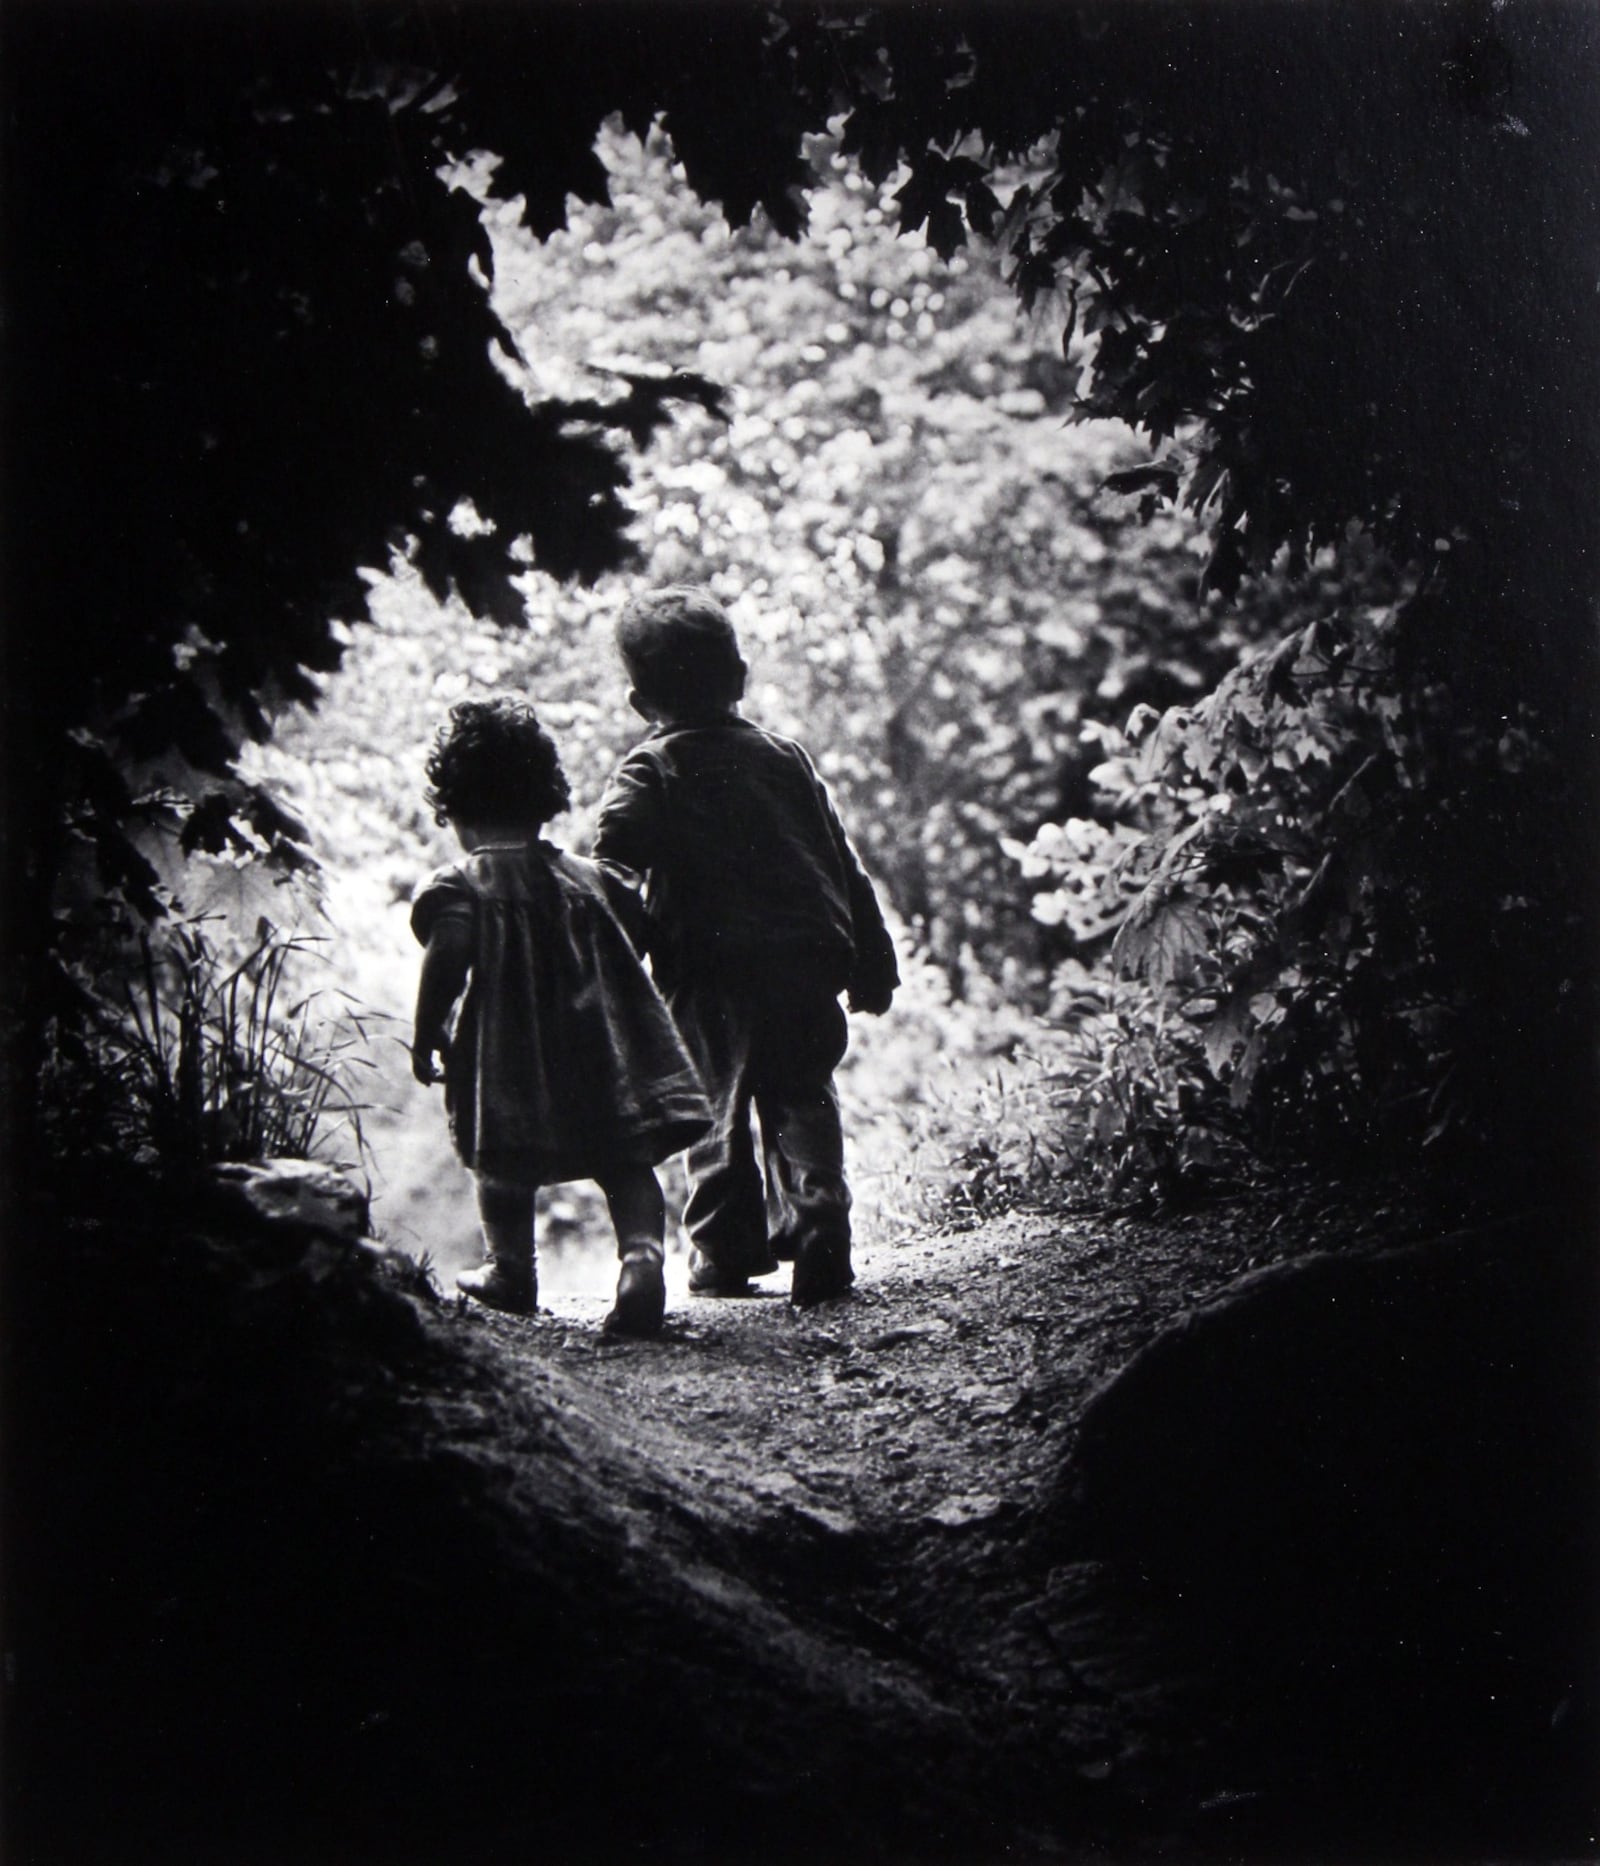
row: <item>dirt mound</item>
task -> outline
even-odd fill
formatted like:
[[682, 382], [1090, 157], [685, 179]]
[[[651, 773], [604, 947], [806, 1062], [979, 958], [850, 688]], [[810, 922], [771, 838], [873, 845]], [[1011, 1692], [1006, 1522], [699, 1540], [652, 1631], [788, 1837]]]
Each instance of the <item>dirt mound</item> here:
[[862, 1249], [855, 1299], [801, 1314], [775, 1293], [741, 1301], [675, 1301], [660, 1341], [617, 1343], [598, 1332], [604, 1293], [523, 1322], [438, 1299], [406, 1264], [323, 1238], [41, 1214], [19, 1232], [7, 1276], [10, 1523], [8, 1740], [10, 1856], [80, 1866], [200, 1857], [267, 1866], [617, 1860], [1127, 1858], [1304, 1841], [1292, 1795], [1312, 1779], [1300, 1754], [1264, 1759], [1243, 1740], [1227, 1684], [1173, 1599], [1135, 1554], [1086, 1544], [1066, 1497], [1078, 1424], [1092, 1396], [1174, 1318], [1265, 1261], [1413, 1222], [1401, 1208], [1370, 1208], [1359, 1226], [1326, 1198], [1239, 1202], [1160, 1221], [1015, 1213], [958, 1233], [914, 1235]]

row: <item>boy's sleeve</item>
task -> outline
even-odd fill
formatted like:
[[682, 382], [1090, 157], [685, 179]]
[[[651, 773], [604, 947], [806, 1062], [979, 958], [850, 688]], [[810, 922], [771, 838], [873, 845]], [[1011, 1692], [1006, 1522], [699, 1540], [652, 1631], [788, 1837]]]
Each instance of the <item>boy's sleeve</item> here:
[[635, 871], [600, 860], [597, 864], [600, 873], [603, 893], [613, 915], [621, 926], [635, 952], [642, 957], [649, 951], [649, 924], [639, 886], [639, 878]]
[[847, 990], [851, 1008], [878, 1015], [888, 1009], [900, 980], [894, 946], [871, 883], [846, 841], [848, 884], [855, 952]]
[[812, 765], [812, 774], [845, 874], [854, 950], [851, 971], [846, 987], [851, 1008], [878, 1016], [888, 1009], [900, 980], [895, 950], [874, 889], [859, 860], [822, 780]]
[[594, 859], [607, 867], [645, 876], [655, 864], [660, 846], [662, 791], [661, 775], [654, 761], [640, 748], [633, 750], [613, 774], [602, 797], [592, 852]]

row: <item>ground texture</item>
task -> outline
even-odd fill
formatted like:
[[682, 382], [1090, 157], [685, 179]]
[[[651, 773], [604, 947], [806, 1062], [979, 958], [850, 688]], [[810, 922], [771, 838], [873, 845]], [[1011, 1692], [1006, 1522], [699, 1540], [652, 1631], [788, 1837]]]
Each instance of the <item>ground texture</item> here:
[[[267, 1866], [549, 1860], [1103, 1860], [1586, 1857], [1594, 1850], [1578, 1742], [1593, 1712], [1578, 1626], [1570, 1666], [1540, 1645], [1418, 1677], [1385, 1660], [1348, 1685], [1363, 1629], [1335, 1635], [1292, 1590], [1257, 1623], [1233, 1601], [1186, 1601], [1186, 1570], [1090, 1534], [1075, 1483], [1076, 1437], [1094, 1396], [1181, 1316], [1264, 1265], [1326, 1253], [1353, 1259], [1439, 1230], [1437, 1206], [1403, 1190], [1306, 1185], [1155, 1216], [1017, 1211], [867, 1245], [852, 1300], [796, 1313], [781, 1286], [740, 1302], [675, 1297], [659, 1341], [613, 1342], [599, 1332], [606, 1278], [526, 1321], [435, 1298], [404, 1265], [322, 1240], [45, 1216], [12, 1277], [12, 1503], [25, 1523], [9, 1576], [10, 1857], [37, 1866], [191, 1858]], [[1380, 1614], [1369, 1631], [1386, 1654], [1409, 1630]], [[1365, 1580], [1325, 1597], [1361, 1620]], [[1549, 1613], [1571, 1615], [1567, 1548]]]

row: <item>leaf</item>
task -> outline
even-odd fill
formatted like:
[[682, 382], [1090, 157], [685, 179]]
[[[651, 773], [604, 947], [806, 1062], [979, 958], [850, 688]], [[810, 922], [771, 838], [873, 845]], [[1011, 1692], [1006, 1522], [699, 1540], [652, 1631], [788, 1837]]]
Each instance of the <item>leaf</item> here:
[[992, 238], [1002, 212], [1000, 201], [986, 182], [974, 181], [967, 186], [964, 199], [968, 224], [983, 238]]
[[1030, 248], [1014, 248], [1015, 268], [1011, 275], [1011, 282], [1026, 310], [1031, 310], [1041, 296], [1054, 289], [1057, 269], [1047, 256]]
[[1199, 1025], [1208, 1066], [1213, 1076], [1220, 1079], [1224, 1067], [1231, 1062], [1236, 1045], [1248, 1042], [1255, 1023], [1252, 1011], [1253, 991], [1248, 989], [1232, 992], [1211, 1016]]
[[193, 680], [180, 673], [153, 690], [135, 697], [117, 720], [117, 733], [134, 757], [155, 758], [175, 747], [195, 769], [216, 775], [228, 775], [239, 748], [238, 738]]
[[948, 166], [944, 158], [935, 151], [927, 151], [913, 163], [909, 177], [892, 198], [900, 207], [900, 232], [909, 233], [922, 226], [935, 206], [945, 200], [948, 183]]
[[1107, 491], [1124, 494], [1153, 489], [1169, 500], [1176, 500], [1179, 484], [1179, 473], [1173, 466], [1160, 463], [1152, 463], [1110, 474], [1101, 482]]
[[950, 200], [939, 200], [930, 207], [927, 217], [927, 239], [941, 258], [947, 261], [966, 243], [966, 226], [960, 211]]
[[311, 840], [309, 829], [303, 821], [287, 810], [279, 800], [261, 786], [254, 786], [246, 793], [245, 813], [251, 825], [264, 841], [274, 845], [280, 841], [305, 844]]
[[1214, 590], [1224, 597], [1230, 598], [1236, 595], [1244, 573], [1244, 553], [1238, 533], [1229, 530], [1220, 536], [1202, 575], [1202, 588], [1207, 591]]
[[238, 828], [234, 819], [239, 806], [237, 799], [223, 791], [214, 791], [195, 804], [183, 826], [179, 843], [185, 853], [201, 851], [211, 854], [222, 854], [228, 851], [247, 852], [252, 845]]
[[168, 905], [159, 892], [161, 881], [156, 869], [117, 824], [101, 820], [91, 824], [97, 870], [107, 893], [117, 893], [147, 921], [165, 917]]
[[1205, 927], [1196, 903], [1184, 896], [1170, 896], [1150, 911], [1139, 910], [1125, 922], [1113, 945], [1113, 964], [1126, 976], [1145, 976], [1152, 985], [1165, 985], [1189, 973], [1209, 949]]
[[1264, 1025], [1252, 1033], [1236, 1066], [1229, 1087], [1229, 1101], [1236, 1108], [1243, 1107], [1248, 1100], [1254, 1080], [1264, 1058], [1268, 1033]]
[[1186, 503], [1193, 511], [1202, 512], [1217, 493], [1228, 472], [1225, 462], [1214, 454], [1199, 463], [1192, 474], [1186, 494]]

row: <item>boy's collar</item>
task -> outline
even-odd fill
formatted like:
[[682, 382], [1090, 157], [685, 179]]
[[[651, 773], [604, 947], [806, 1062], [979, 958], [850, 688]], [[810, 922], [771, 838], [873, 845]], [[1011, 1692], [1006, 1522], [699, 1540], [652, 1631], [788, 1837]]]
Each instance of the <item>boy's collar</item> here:
[[648, 736], [652, 738], [666, 736], [678, 732], [717, 729], [731, 727], [750, 728], [753, 723], [736, 711], [720, 714], [661, 721], [656, 722]]

